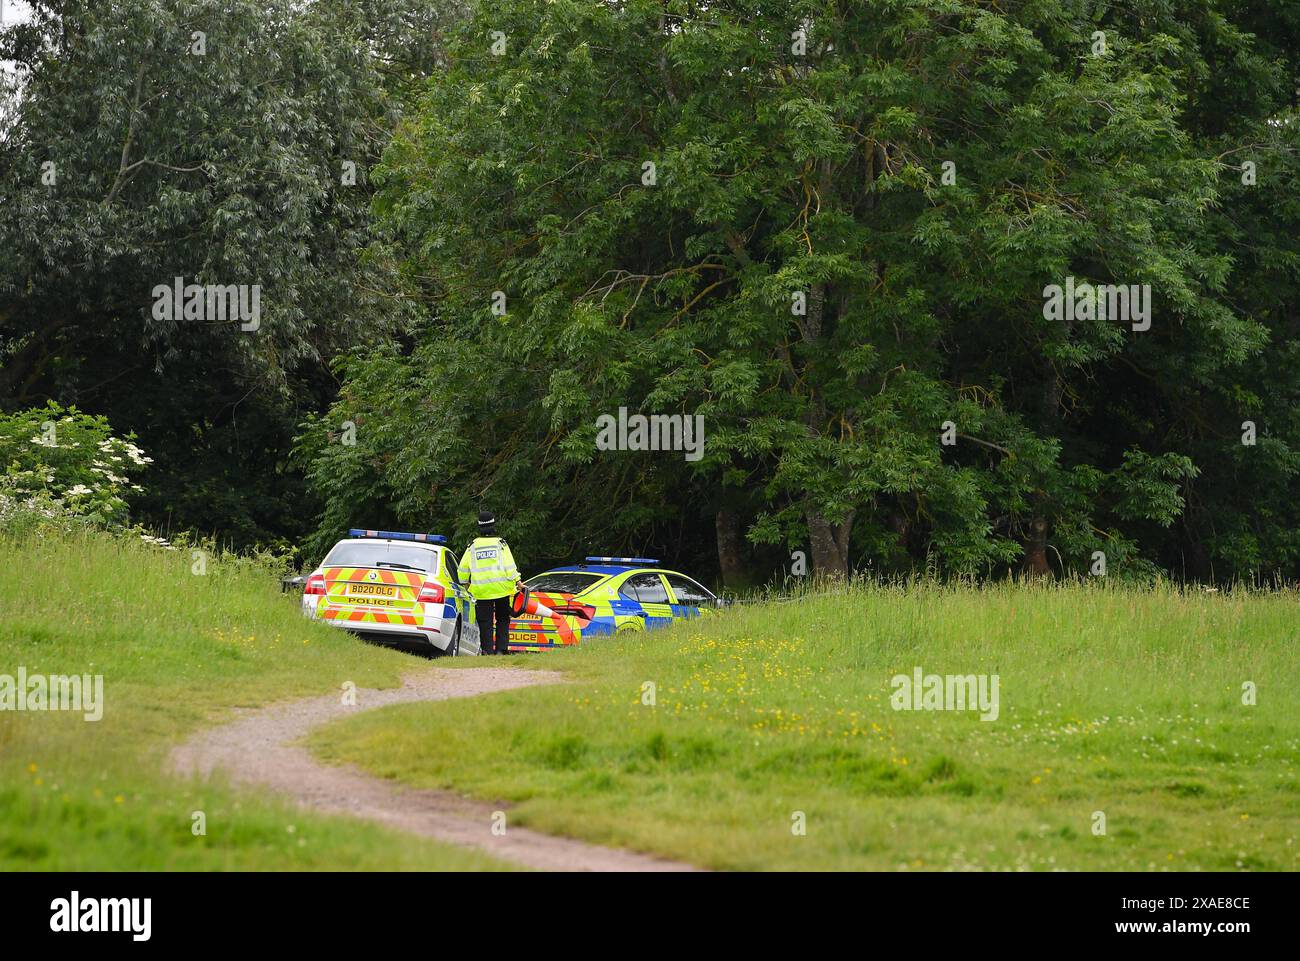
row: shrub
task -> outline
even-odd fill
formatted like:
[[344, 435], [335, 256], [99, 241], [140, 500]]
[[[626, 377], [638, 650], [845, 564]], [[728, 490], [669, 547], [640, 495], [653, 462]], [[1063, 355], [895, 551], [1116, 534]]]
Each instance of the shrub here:
[[130, 478], [153, 461], [134, 442], [134, 435], [117, 436], [105, 417], [85, 413], [50, 401], [45, 407], [0, 416], [0, 524], [9, 530], [51, 521], [82, 521], [120, 528], [128, 522], [127, 494], [143, 489]]

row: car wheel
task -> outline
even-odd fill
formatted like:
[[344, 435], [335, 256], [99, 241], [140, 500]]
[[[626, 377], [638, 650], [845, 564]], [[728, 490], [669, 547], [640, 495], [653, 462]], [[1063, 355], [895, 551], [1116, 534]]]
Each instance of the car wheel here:
[[442, 656], [454, 657], [458, 655], [461, 635], [461, 621], [458, 616], [452, 639], [445, 650], [441, 652]]

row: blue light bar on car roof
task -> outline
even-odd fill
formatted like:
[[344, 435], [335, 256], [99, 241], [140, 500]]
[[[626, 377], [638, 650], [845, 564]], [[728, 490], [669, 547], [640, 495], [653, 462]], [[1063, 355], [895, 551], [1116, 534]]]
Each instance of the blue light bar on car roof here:
[[352, 529], [348, 531], [350, 537], [367, 538], [379, 538], [416, 541], [438, 544], [446, 544], [446, 539], [445, 535], [435, 534], [380, 531], [356, 529]]
[[661, 562], [657, 559], [628, 557], [589, 556], [585, 558], [586, 562], [598, 563], [625, 566], [640, 566], [655, 565]]

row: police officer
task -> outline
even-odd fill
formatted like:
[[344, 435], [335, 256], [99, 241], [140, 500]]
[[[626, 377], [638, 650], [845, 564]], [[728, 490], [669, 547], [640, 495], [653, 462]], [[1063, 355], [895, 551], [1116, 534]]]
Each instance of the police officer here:
[[459, 563], [460, 576], [465, 580], [475, 601], [475, 618], [479, 629], [481, 654], [508, 654], [512, 595], [523, 586], [510, 548], [504, 539], [496, 536], [495, 516], [484, 510], [478, 517], [478, 535], [466, 549]]

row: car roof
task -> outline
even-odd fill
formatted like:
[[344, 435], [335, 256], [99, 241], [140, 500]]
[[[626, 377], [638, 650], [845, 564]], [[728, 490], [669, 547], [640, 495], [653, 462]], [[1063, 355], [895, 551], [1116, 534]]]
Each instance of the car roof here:
[[694, 580], [688, 576], [672, 570], [658, 567], [635, 567], [623, 565], [582, 564], [580, 565], [569, 565], [550, 569], [537, 576], [543, 576], [547, 574], [564, 572], [589, 573], [605, 576], [611, 576], [626, 573], [655, 573], [672, 574]]
[[445, 546], [437, 544], [411, 541], [403, 539], [373, 538], [345, 538], [337, 541], [331, 551], [338, 546], [346, 544], [353, 544], [372, 545], [378, 543], [436, 551], [441, 549], [446, 550]]
[[607, 576], [635, 569], [626, 566], [612, 565], [587, 565], [568, 565], [550, 569], [543, 573], [557, 573], [564, 572], [589, 573], [595, 575]]

